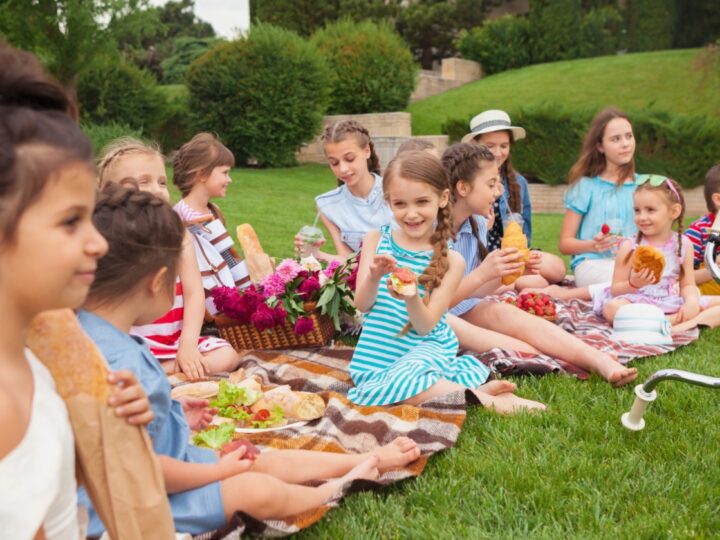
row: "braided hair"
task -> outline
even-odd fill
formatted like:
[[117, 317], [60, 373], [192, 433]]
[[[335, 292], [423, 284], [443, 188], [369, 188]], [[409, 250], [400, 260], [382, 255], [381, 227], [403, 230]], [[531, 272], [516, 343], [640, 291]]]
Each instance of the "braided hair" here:
[[[324, 144], [331, 143], [337, 143], [345, 140], [351, 136], [355, 137], [357, 143], [360, 148], [364, 148], [369, 145], [370, 155], [367, 160], [367, 167], [369, 172], [380, 175], [380, 162], [376, 152], [368, 130], [359, 123], [353, 120], [341, 120], [328, 125], [320, 138]], [[338, 185], [343, 183], [338, 179]]]
[[121, 137], [110, 142], [102, 149], [101, 156], [98, 161], [98, 168], [99, 182], [100, 188], [109, 182], [122, 182], [124, 178], [116, 178], [113, 173], [115, 168], [123, 156], [135, 155], [139, 154], [144, 155], [156, 156], [164, 162], [165, 158], [162, 153], [159, 146], [155, 143], [146, 143], [138, 139], [129, 136], [125, 137]]
[[[495, 156], [486, 146], [479, 144], [458, 143], [449, 147], [443, 154], [442, 163], [448, 174], [452, 200], [455, 202], [457, 197], [457, 184], [461, 181], [471, 184], [486, 163], [495, 163]], [[469, 218], [472, 234], [477, 239], [479, 261], [483, 261], [488, 254], [485, 244], [480, 237], [477, 221], [471, 215]]]
[[[445, 191], [449, 189], [447, 175], [439, 159], [423, 151], [409, 151], [398, 155], [391, 161], [386, 169], [383, 181], [383, 190], [387, 200], [389, 188], [395, 178], [400, 177], [428, 185], [434, 189], [439, 196]], [[448, 245], [452, 235], [452, 204], [450, 200], [444, 207], [439, 207], [436, 216], [436, 225], [430, 240], [433, 250], [432, 258], [423, 272], [418, 278], [418, 283], [426, 290], [422, 301], [426, 306], [429, 302], [432, 291], [439, 287], [449, 267], [448, 252]], [[406, 333], [410, 328], [409, 324], [403, 329], [402, 334]]]
[[13, 240], [19, 221], [24, 212], [38, 200], [45, 187], [55, 176], [58, 171], [67, 165], [80, 163], [92, 170], [92, 145], [72, 118], [73, 105], [62, 88], [47, 75], [35, 56], [26, 52], [0, 45], [0, 235], [4, 241]]
[[89, 298], [100, 304], [114, 301], [133, 291], [144, 278], [151, 276], [164, 267], [168, 269], [168, 289], [172, 288], [176, 278], [185, 230], [180, 218], [166, 202], [128, 182], [123, 184], [108, 183], [100, 190], [93, 216], [93, 223], [109, 244], [108, 252], [98, 263], [95, 279], [90, 289]]

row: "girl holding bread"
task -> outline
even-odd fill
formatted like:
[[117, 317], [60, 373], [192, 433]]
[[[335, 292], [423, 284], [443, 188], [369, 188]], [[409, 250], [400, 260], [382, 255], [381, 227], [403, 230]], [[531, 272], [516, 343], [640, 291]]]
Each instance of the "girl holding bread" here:
[[[108, 254], [98, 262], [97, 275], [79, 318], [83, 327], [103, 352], [111, 366], [122, 366], [135, 372], [148, 393], [155, 419], [148, 427], [163, 473], [177, 531], [198, 534], [216, 529], [224, 525], [236, 511], [242, 511], [258, 519], [280, 519], [321, 506], [347, 481], [358, 478], [375, 478], [380, 470], [404, 465], [419, 457], [419, 450], [411, 439], [399, 438], [371, 453], [351, 455], [294, 450], [280, 450], [257, 455], [244, 445], [220, 458], [213, 451], [193, 446], [188, 442], [190, 429], [199, 427], [207, 420], [206, 411], [198, 411], [187, 418], [181, 404], [171, 398], [169, 382], [144, 342], [127, 334], [131, 327], [152, 320], [166, 311], [172, 302], [175, 280], [184, 238], [184, 228], [180, 219], [165, 202], [149, 194], [111, 183], [104, 187], [99, 196], [93, 217], [93, 222], [109, 243]], [[103, 528], [95, 513], [91, 512], [89, 536], [100, 536]], [[325, 482], [311, 488], [302, 484], [317, 480]]]
[[489, 369], [471, 356], [457, 356], [458, 340], [446, 321], [446, 313], [451, 299], [462, 278], [465, 264], [461, 256], [447, 247], [452, 234], [450, 195], [446, 172], [438, 159], [426, 152], [404, 152], [395, 157], [387, 168], [383, 182], [383, 192], [399, 228], [392, 231], [388, 225], [365, 235], [359, 267], [355, 302], [358, 309], [366, 314], [361, 335], [350, 364], [350, 371], [355, 387], [347, 394], [353, 402], [361, 405], [418, 404], [440, 395], [470, 389], [484, 406], [507, 415], [523, 409], [544, 409], [543, 404], [514, 396], [514, 384], [504, 381], [488, 381]]
[[[0, 343], [0, 479], [0, 538], [19, 538], [76, 539], [82, 537], [78, 521], [73, 436], [66, 407], [47, 368], [25, 347], [32, 320], [42, 311], [77, 307], [83, 302], [93, 280], [98, 259], [107, 251], [107, 243], [93, 226], [91, 219], [96, 187], [91, 143], [69, 115], [71, 103], [62, 89], [48, 78], [34, 55], [0, 45], [0, 253], [0, 304], [3, 316]], [[109, 382], [114, 386], [110, 401], [118, 415], [126, 417], [129, 424], [146, 424], [153, 418], [147, 398], [129, 371], [111, 373]]]
[[[494, 291], [498, 279], [506, 275], [516, 273], [523, 263], [518, 261], [517, 248], [499, 249], [489, 254], [484, 243], [486, 231], [483, 217], [487, 218], [498, 193], [499, 171], [493, 153], [484, 146], [461, 143], [449, 147], [443, 155], [442, 161], [448, 174], [454, 206], [452, 229], [456, 237], [454, 247], [464, 258], [463, 277], [458, 286], [454, 288], [451, 301], [451, 313], [474, 325], [473, 337], [476, 341], [475, 350], [486, 350], [497, 347], [528, 352], [540, 352], [597, 373], [613, 385], [627, 384], [637, 377], [637, 369], [625, 367], [611, 356], [588, 345], [550, 322], [526, 312], [513, 305], [503, 302], [490, 302], [483, 299], [487, 292], [487, 283]], [[462, 326], [455, 330], [462, 341], [467, 331]]]
[[[188, 231], [185, 236], [172, 309], [157, 320], [145, 325], [131, 328], [131, 333], [144, 339], [155, 357], [161, 362], [166, 372], [182, 371], [191, 379], [197, 379], [211, 373], [235, 370], [240, 359], [228, 342], [216, 337], [200, 335], [205, 312], [205, 300], [201, 276], [195, 256], [194, 240]], [[123, 137], [112, 142], [104, 148], [99, 163], [100, 187], [110, 183], [122, 183], [130, 179], [136, 181], [140, 190], [147, 191], [169, 203], [170, 199], [165, 168], [165, 160], [158, 147], [129, 137]]]

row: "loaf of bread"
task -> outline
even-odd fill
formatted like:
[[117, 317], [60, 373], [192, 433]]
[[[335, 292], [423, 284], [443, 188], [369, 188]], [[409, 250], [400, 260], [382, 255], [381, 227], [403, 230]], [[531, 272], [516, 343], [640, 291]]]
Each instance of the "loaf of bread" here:
[[653, 284], [660, 282], [665, 265], [665, 257], [657, 248], [647, 245], [641, 245], [636, 248], [632, 258], [632, 267], [635, 273], [647, 268], [651, 270], [654, 276]]
[[[264, 402], [258, 408], [268, 408], [278, 405], [283, 411], [284, 415], [288, 418], [303, 420], [311, 420], [322, 417], [326, 408], [324, 400], [319, 395], [308, 392], [296, 392], [291, 390], [288, 385], [276, 387], [266, 392], [260, 401]], [[253, 405], [252, 409], [255, 410], [257, 403]]]
[[171, 395], [173, 399], [178, 399], [184, 397], [191, 397], [204, 399], [208, 399], [217, 395], [218, 393], [219, 383], [216, 381], [202, 381], [198, 382], [186, 384], [173, 388]]
[[111, 387], [107, 380], [109, 373], [105, 360], [97, 348], [81, 329], [72, 310], [64, 309], [44, 312], [35, 317], [28, 332], [27, 345], [51, 373], [55, 382], [57, 391], [63, 399], [83, 394], [89, 395], [104, 403], [110, 395]]
[[272, 261], [268, 255], [264, 252], [257, 236], [251, 225], [247, 224], [240, 224], [236, 230], [237, 238], [243, 252], [249, 275], [253, 283], [258, 283], [265, 277], [271, 274], [274, 270]]

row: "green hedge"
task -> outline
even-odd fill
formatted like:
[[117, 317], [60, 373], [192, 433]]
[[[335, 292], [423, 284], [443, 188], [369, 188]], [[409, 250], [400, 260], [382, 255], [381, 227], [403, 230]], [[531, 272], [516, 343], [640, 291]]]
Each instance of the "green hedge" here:
[[96, 157], [99, 156], [100, 151], [109, 143], [117, 138], [129, 136], [135, 138], [142, 139], [143, 135], [140, 131], [128, 125], [114, 122], [104, 124], [82, 123], [81, 128], [86, 135], [91, 140]]
[[311, 41], [325, 57], [331, 72], [331, 101], [328, 114], [355, 114], [401, 110], [406, 107], [416, 83], [417, 66], [407, 45], [388, 22], [377, 24], [368, 20], [359, 23], [346, 19], [329, 25], [313, 34]]
[[469, 31], [463, 30], [458, 39], [456, 45], [463, 57], [480, 63], [485, 74], [491, 74], [528, 65], [531, 61], [531, 55], [529, 43], [530, 24], [527, 18], [510, 15], [505, 15], [498, 18], [485, 21], [482, 26], [474, 28]]
[[313, 45], [291, 31], [265, 24], [255, 24], [246, 38], [220, 45], [193, 62], [188, 70], [187, 84], [190, 95], [189, 104], [195, 129], [215, 132], [234, 153], [238, 164], [243, 167], [253, 157], [260, 166], [287, 166], [295, 164], [295, 152], [303, 142], [309, 141], [319, 130], [329, 99], [329, 71], [322, 56]]
[[628, 47], [631, 52], [672, 49], [675, 24], [675, 8], [676, 0], [628, 0], [626, 10]]
[[[676, 179], [685, 187], [694, 187], [702, 184], [706, 171], [720, 159], [720, 119], [709, 117], [671, 114], [663, 111], [646, 110], [642, 111], [627, 111], [632, 123], [637, 142], [636, 157], [636, 168], [639, 172], [664, 174]], [[547, 104], [508, 112], [516, 125], [523, 126], [529, 135], [513, 147], [513, 164], [523, 173], [540, 179], [547, 184], [560, 184], [566, 181], [567, 173], [578, 156], [582, 140], [596, 109], [569, 109]], [[444, 124], [445, 131], [452, 139], [467, 133], [468, 119], [452, 118]]]

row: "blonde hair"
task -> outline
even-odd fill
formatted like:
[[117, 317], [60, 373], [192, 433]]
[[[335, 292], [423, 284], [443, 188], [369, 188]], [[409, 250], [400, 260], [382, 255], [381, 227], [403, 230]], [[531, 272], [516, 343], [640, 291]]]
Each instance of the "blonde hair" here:
[[214, 168], [222, 166], [234, 167], [235, 159], [233, 154], [214, 134], [203, 132], [195, 135], [192, 139], [181, 146], [173, 160], [173, 182], [180, 191], [183, 197], [187, 196], [198, 181], [200, 176], [207, 176], [211, 174]]
[[[383, 190], [387, 200], [392, 181], [397, 177], [429, 185], [440, 196], [444, 190], [449, 190], [449, 183], [446, 171], [439, 159], [423, 151], [408, 151], [397, 155], [387, 166], [383, 179]], [[449, 267], [448, 254], [448, 243], [452, 236], [451, 218], [452, 212], [452, 205], [449, 197], [447, 205], [438, 208], [436, 219], [437, 224], [430, 240], [433, 247], [433, 255], [430, 262], [418, 279], [418, 283], [424, 287], [426, 292], [422, 300], [426, 306], [429, 302], [432, 290], [440, 286], [443, 278]], [[409, 325], [403, 329], [402, 334], [406, 333], [409, 329]]]
[[159, 157], [164, 163], [165, 157], [161, 151], [160, 146], [153, 142], [145, 142], [129, 136], [116, 139], [107, 144], [102, 150], [98, 163], [99, 188], [101, 188], [110, 183], [119, 183], [126, 179], [113, 177], [113, 170], [123, 156], [132, 155], [150, 155]]

